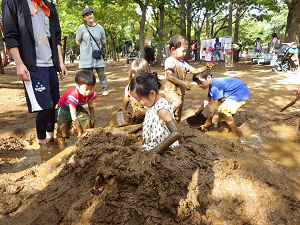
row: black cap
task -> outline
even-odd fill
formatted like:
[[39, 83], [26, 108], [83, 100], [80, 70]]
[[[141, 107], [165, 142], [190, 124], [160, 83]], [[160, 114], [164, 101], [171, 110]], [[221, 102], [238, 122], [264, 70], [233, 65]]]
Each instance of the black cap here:
[[90, 8], [84, 8], [82, 11], [82, 16], [83, 16], [88, 13], [93, 13], [93, 10]]

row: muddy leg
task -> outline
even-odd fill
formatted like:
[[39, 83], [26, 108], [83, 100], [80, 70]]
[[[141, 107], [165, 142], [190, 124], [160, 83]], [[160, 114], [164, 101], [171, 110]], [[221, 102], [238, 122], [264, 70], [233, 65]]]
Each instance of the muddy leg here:
[[235, 122], [233, 117], [231, 116], [229, 116], [219, 112], [219, 121], [224, 123], [224, 122], [229, 126], [233, 133], [235, 135], [239, 137], [243, 135], [242, 134], [238, 127], [237, 126]]
[[221, 123], [222, 131], [224, 133], [229, 133], [230, 131], [230, 127], [228, 125], [225, 121], [221, 121], [223, 122], [219, 122]]
[[58, 147], [60, 150], [64, 150], [65, 148], [65, 138], [64, 137], [62, 138], [57, 138], [57, 141]]
[[168, 100], [172, 107], [174, 113], [175, 119], [178, 122], [180, 122], [181, 118], [182, 103], [182, 99], [181, 96], [174, 92], [169, 92], [167, 96], [166, 94], [166, 99]]

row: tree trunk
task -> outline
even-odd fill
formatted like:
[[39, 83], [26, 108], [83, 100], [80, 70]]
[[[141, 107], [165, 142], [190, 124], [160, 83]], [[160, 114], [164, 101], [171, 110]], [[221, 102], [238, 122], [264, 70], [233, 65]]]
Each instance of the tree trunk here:
[[[198, 47], [201, 47], [201, 39], [200, 41], [201, 34], [205, 21], [205, 17], [204, 17], [201, 23], [201, 24], [201, 26], [197, 28], [196, 24], [195, 26], [194, 24], [195, 36], [198, 36], [195, 39], [197, 38]], [[200, 58], [200, 54], [201, 48], [198, 48], [197, 51], [198, 52], [197, 57], [197, 61], [198, 61], [202, 60]], [[198, 21], [197, 25], [198, 24], [201, 22]]]
[[[133, 50], [136, 48], [135, 43], [135, 35], [132, 35], [132, 46]], [[134, 28], [134, 24], [132, 22], [131, 26], [132, 30]]]
[[180, 26], [181, 35], [185, 37], [186, 39], [186, 22], [185, 7], [185, 0], [180, 0], [181, 7], [180, 18], [181, 23]]
[[191, 13], [191, 0], [187, 0], [187, 36], [186, 36], [188, 43], [188, 47], [186, 55], [188, 56], [187, 59], [187, 60], [190, 59], [191, 54], [191, 50], [190, 46], [191, 42], [191, 28], [192, 24]]
[[111, 39], [112, 54], [113, 61], [117, 61], [116, 52], [117, 52], [116, 45], [116, 38], [115, 40], [116, 35], [113, 33], [109, 32], [109, 35]]
[[285, 36], [285, 42], [299, 42], [300, 40], [299, 35], [300, 37], [300, 2], [297, 0], [287, 0], [285, 1], [288, 6], [289, 10], [289, 14], [288, 14], [286, 31]]
[[210, 38], [209, 37], [209, 24], [208, 13], [205, 14], [206, 20], [206, 39]]
[[156, 66], [157, 65], [161, 65], [161, 55], [162, 49], [163, 35], [164, 19], [164, 4], [160, 4], [159, 8], [158, 6], [160, 13], [160, 20], [158, 34], [157, 52]]
[[239, 24], [240, 16], [241, 4], [241, 0], [237, 0], [236, 16], [235, 21], [234, 39], [234, 43], [237, 43], [238, 41], [238, 36]]
[[140, 38], [140, 58], [145, 58], [144, 53], [144, 30], [146, 18], [146, 14], [147, 8], [149, 1], [150, 0], [146, 0], [145, 4], [143, 4], [143, 2], [139, 0], [135, 0], [139, 5], [141, 9], [142, 13], [141, 19], [140, 22], [139, 36]]
[[229, 10], [228, 25], [228, 36], [232, 36], [232, 16], [233, 4], [233, 0], [229, 0]]

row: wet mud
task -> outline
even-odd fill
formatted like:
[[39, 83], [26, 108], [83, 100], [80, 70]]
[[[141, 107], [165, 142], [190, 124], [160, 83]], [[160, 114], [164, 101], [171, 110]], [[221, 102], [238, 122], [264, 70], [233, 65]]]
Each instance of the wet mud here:
[[[35, 133], [35, 115], [27, 113], [23, 90], [0, 89], [0, 224], [122, 224], [127, 225], [152, 224], [266, 224], [300, 224], [300, 137], [298, 129], [300, 116], [299, 101], [280, 114], [279, 110], [294, 98], [294, 91], [299, 86], [300, 78], [299, 74], [271, 74], [268, 67], [237, 64], [233, 71], [225, 71], [217, 64], [213, 71], [215, 77], [229, 76], [241, 79], [248, 84], [252, 96], [244, 107], [234, 117], [244, 136], [237, 140], [231, 133], [218, 133], [217, 114], [213, 120], [213, 124], [209, 132], [204, 133], [195, 128], [190, 128], [184, 120], [194, 114], [207, 93], [199, 89], [196, 84], [192, 84], [192, 90], [186, 92], [181, 125], [183, 138], [180, 146], [172, 150], [168, 149], [163, 152], [158, 163], [150, 163], [148, 156], [141, 148], [141, 133], [126, 135], [127, 127], [115, 128], [109, 126], [109, 116], [119, 108], [123, 100], [123, 91], [128, 81], [127, 77], [128, 67], [112, 66], [106, 70], [110, 86], [110, 97], [100, 97], [95, 102], [96, 128], [88, 130], [79, 140], [74, 135], [66, 141], [67, 147], [64, 151], [58, 151], [55, 141], [47, 151], [38, 150]], [[68, 67], [70, 76], [66, 79], [61, 91], [68, 89], [72, 84], [77, 67]], [[158, 71], [163, 80], [163, 69], [156, 67], [152, 71]], [[10, 76], [8, 68], [6, 81], [15, 76], [15, 72]], [[99, 84], [95, 92], [101, 93]], [[208, 116], [207, 108], [203, 113]]]
[[233, 141], [221, 141], [211, 137], [195, 129], [182, 127], [184, 144], [172, 150], [168, 149], [162, 153], [160, 162], [156, 164], [151, 164], [146, 153], [142, 151], [139, 143], [135, 143], [132, 138], [124, 134], [123, 130], [111, 128], [100, 128], [88, 131], [76, 142], [74, 147], [68, 148], [46, 162], [33, 168], [16, 173], [14, 179], [2, 173], [1, 184], [0, 209], [0, 224], [285, 224], [300, 221], [300, 182], [299, 177], [283, 166], [260, 152]]

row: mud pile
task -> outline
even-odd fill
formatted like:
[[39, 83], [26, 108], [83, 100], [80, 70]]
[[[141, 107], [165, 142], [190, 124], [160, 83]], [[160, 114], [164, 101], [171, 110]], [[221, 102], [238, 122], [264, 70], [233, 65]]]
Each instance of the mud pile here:
[[132, 138], [122, 134], [119, 129], [113, 130], [100, 128], [88, 132], [78, 140], [75, 147], [67, 149], [55, 157], [37, 167], [16, 173], [13, 180], [10, 175], [2, 174], [0, 178], [1, 185], [0, 208], [0, 224], [124, 224], [128, 225], [143, 224], [282, 224], [295, 224], [300, 221], [300, 181], [298, 177], [283, 166], [257, 151], [234, 142], [212, 138], [197, 130], [188, 128], [182, 128], [183, 142], [182, 146], [164, 152], [159, 163], [151, 164], [145, 152], [141, 152], [139, 145], [133, 143]]

